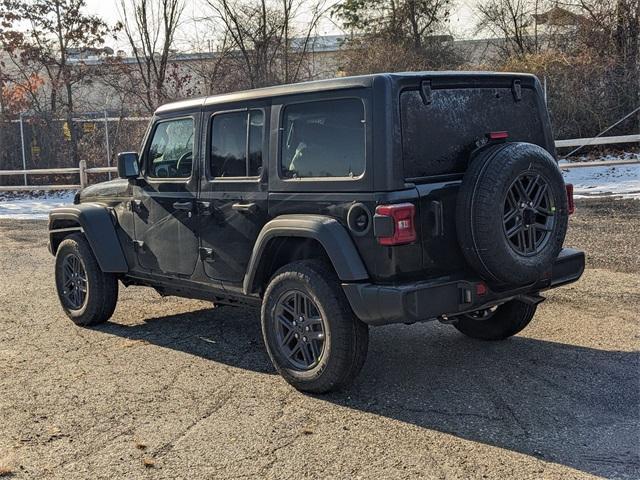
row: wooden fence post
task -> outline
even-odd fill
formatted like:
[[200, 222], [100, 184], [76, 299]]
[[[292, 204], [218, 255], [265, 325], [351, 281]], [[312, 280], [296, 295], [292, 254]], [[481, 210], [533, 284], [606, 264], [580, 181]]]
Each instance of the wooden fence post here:
[[87, 168], [86, 160], [80, 160], [79, 165], [79, 173], [80, 183], [81, 189], [84, 189], [88, 184], [88, 179], [86, 170]]

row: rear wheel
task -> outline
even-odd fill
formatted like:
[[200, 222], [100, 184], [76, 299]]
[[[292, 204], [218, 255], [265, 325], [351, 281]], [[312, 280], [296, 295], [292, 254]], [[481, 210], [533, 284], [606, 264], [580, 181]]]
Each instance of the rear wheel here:
[[332, 269], [320, 261], [306, 260], [286, 265], [273, 276], [265, 293], [261, 314], [263, 336], [268, 353], [274, 366], [287, 382], [301, 391], [322, 393], [341, 388], [350, 383], [360, 371], [365, 361], [368, 345], [368, 327], [354, 316], [339, 285], [339, 281]]
[[503, 340], [520, 332], [530, 323], [536, 311], [537, 306], [516, 300], [512, 300], [504, 304], [475, 312], [458, 316], [453, 324], [454, 327], [462, 333], [472, 338], [484, 340]]
[[74, 234], [62, 241], [56, 253], [55, 274], [57, 292], [65, 314], [77, 325], [88, 326], [105, 322], [112, 316], [117, 302], [118, 288], [116, 275], [102, 272], [92, 251], [85, 237], [80, 234]]

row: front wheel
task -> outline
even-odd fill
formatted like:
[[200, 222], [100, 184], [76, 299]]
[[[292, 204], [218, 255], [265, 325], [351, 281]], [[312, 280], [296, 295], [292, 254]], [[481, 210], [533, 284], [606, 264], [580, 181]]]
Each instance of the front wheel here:
[[63, 240], [57, 249], [55, 267], [55, 276], [57, 291], [64, 312], [76, 325], [87, 326], [103, 323], [108, 320], [114, 312], [117, 300], [118, 290], [118, 281], [115, 275], [102, 272], [88, 242], [82, 234], [74, 234]]
[[339, 281], [332, 269], [321, 261], [307, 260], [288, 264], [275, 273], [266, 290], [261, 311], [262, 332], [267, 350], [274, 366], [287, 382], [299, 390], [314, 393], [323, 393], [344, 387], [352, 381], [362, 368], [366, 357], [368, 345], [368, 327], [354, 316], [340, 286]]
[[529, 304], [516, 300], [512, 300], [496, 307], [458, 316], [453, 324], [455, 328], [465, 335], [475, 339], [488, 340], [503, 340], [520, 332], [530, 323], [536, 311], [537, 305]]

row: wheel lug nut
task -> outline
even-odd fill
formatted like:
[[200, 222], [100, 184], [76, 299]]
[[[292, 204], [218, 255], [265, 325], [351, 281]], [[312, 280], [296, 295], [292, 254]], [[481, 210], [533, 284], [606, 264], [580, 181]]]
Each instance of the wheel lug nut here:
[[305, 328], [305, 332], [306, 330], [308, 333], [309, 329], [309, 326], [306, 326]]
[[297, 333], [295, 333], [294, 336], [294, 338], [298, 339], [299, 338], [299, 334]]
[[307, 337], [305, 337], [307, 336], [303, 337], [303, 342], [307, 342]]
[[295, 328], [297, 325], [296, 321], [293, 321], [292, 324]]

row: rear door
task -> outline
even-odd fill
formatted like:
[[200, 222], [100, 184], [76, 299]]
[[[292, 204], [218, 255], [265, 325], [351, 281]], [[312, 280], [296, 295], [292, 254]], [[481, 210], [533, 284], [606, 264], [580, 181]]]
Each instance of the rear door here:
[[202, 177], [201, 192], [198, 200], [200, 249], [206, 275], [211, 278], [229, 284], [241, 284], [257, 237], [268, 218], [267, 203], [267, 180], [263, 165], [267, 164], [267, 156], [269, 107], [266, 103], [253, 103], [228, 106], [215, 106], [204, 114], [207, 124], [205, 155], [205, 173]]
[[467, 86], [457, 78], [455, 84], [437, 78], [401, 91], [399, 98], [402, 134], [403, 167], [406, 181], [415, 184], [419, 197], [419, 214], [423, 252], [423, 268], [431, 275], [443, 274], [465, 266], [458, 244], [455, 224], [457, 192], [473, 151], [486, 142], [488, 133], [501, 131], [508, 132], [508, 141], [533, 143], [554, 150], [549, 135], [548, 118], [539, 90], [531, 77], [516, 78], [507, 76], [485, 77]]
[[193, 160], [198, 157], [198, 143], [199, 113], [157, 120], [152, 129], [141, 159], [143, 177], [134, 191], [132, 206], [134, 216], [135, 246], [137, 258], [140, 266], [155, 273], [188, 277], [193, 273], [198, 256], [197, 217], [194, 210], [198, 186], [197, 163]]

